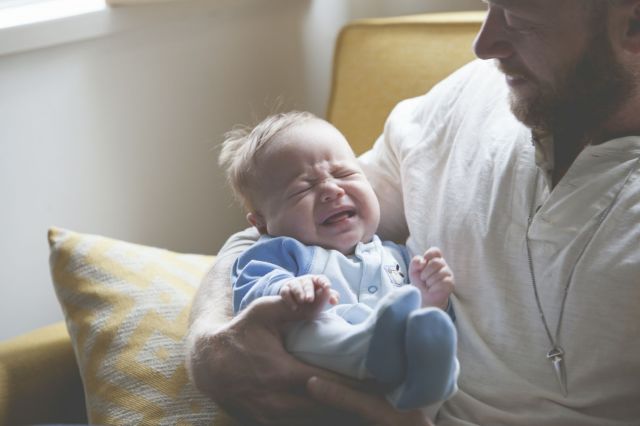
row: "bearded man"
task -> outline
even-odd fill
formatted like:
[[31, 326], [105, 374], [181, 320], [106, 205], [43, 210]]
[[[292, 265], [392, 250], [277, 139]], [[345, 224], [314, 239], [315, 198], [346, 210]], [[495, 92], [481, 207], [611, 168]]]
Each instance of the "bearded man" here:
[[[458, 281], [452, 298], [459, 338], [458, 354], [461, 367], [458, 393], [439, 408], [435, 421], [438, 425], [629, 425], [640, 422], [640, 128], [640, 0], [489, 0], [486, 18], [473, 46], [480, 60], [463, 67], [424, 96], [402, 102], [392, 111], [382, 136], [360, 160], [379, 197], [382, 210], [381, 236], [405, 242], [413, 253], [437, 244], [447, 257]], [[204, 281], [194, 308], [190, 339], [190, 367], [197, 386], [232, 412], [264, 424], [323, 424], [327, 416], [354, 415], [364, 424], [391, 425], [425, 425], [431, 422], [419, 412], [395, 412], [381, 397], [361, 392], [312, 367], [302, 365], [283, 351], [278, 336], [282, 321], [292, 316], [275, 300], [255, 305], [223, 329], [211, 330], [212, 314], [208, 308], [216, 289], [228, 287], [228, 266], [247, 243], [237, 235], [222, 253], [221, 260]], [[338, 417], [337, 424], [357, 424], [355, 418]], [[298, 388], [305, 385], [312, 398], [301, 396]]]

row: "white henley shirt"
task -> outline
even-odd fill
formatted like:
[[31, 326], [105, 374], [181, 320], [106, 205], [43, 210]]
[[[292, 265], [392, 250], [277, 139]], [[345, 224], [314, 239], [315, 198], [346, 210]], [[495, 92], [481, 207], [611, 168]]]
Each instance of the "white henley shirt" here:
[[[459, 392], [439, 409], [437, 425], [570, 425], [589, 426], [640, 425], [640, 169], [640, 136], [626, 137], [587, 147], [552, 191], [543, 166], [539, 172], [530, 130], [516, 120], [509, 109], [505, 79], [492, 62], [473, 61], [423, 96], [402, 102], [393, 110], [375, 147], [360, 159], [380, 199], [383, 223], [379, 232], [383, 237], [401, 239], [408, 234], [407, 247], [416, 254], [432, 246], [440, 247], [456, 277], [456, 289], [452, 298], [457, 320], [460, 368]], [[564, 349], [569, 396], [563, 397], [547, 353], [552, 348], [537, 309], [528, 262], [525, 236], [530, 209], [536, 212], [528, 234], [541, 304], [551, 331], [554, 335], [571, 269], [575, 268], [568, 291], [558, 343]], [[599, 225], [598, 216], [611, 205], [611, 210]]]

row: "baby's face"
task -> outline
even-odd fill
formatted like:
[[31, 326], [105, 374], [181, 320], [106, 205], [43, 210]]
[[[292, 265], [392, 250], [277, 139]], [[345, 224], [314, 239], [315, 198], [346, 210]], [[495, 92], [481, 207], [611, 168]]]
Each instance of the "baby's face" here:
[[355, 157], [343, 135], [333, 126], [322, 120], [311, 120], [288, 129], [260, 153], [256, 174], [259, 180], [251, 194], [256, 210], [247, 217], [262, 232], [274, 236], [290, 236], [308, 245], [316, 245], [350, 254], [358, 242], [369, 242], [377, 229], [380, 214], [378, 201], [372, 188], [359, 166]]

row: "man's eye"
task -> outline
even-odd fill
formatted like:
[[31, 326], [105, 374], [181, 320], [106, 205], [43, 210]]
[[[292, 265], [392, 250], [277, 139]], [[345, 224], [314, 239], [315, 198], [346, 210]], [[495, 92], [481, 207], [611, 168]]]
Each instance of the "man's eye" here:
[[535, 28], [534, 27], [531, 22], [529, 22], [521, 18], [514, 16], [507, 12], [505, 12], [505, 21], [509, 29], [516, 31], [529, 31]]

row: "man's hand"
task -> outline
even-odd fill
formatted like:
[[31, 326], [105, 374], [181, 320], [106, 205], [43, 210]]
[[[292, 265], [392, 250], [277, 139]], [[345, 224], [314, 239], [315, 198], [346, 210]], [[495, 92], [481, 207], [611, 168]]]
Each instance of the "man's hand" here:
[[312, 377], [307, 383], [307, 388], [310, 394], [319, 402], [353, 414], [364, 421], [363, 425], [378, 426], [434, 426], [422, 410], [400, 411], [395, 409], [381, 396], [359, 391], [345, 384], [319, 377]]
[[307, 365], [294, 358], [283, 348], [282, 333], [290, 320], [297, 320], [308, 314], [304, 308], [294, 312], [288, 307], [280, 296], [264, 297], [254, 302], [236, 317], [229, 320], [231, 302], [229, 278], [234, 256], [220, 257], [203, 282], [194, 300], [187, 346], [189, 352], [187, 362], [192, 380], [198, 389], [217, 403], [230, 414], [239, 419], [243, 425], [261, 424], [294, 425], [359, 424], [353, 418], [336, 409], [324, 406], [309, 397], [305, 389], [307, 380], [313, 376], [326, 376], [338, 380], [338, 376], [324, 370]]
[[420, 290], [422, 297], [422, 307], [433, 306], [445, 310], [448, 305], [450, 295], [454, 289], [454, 279], [453, 274], [443, 257], [441, 252], [438, 248], [432, 247], [427, 250], [423, 256], [414, 256], [409, 267], [409, 273], [411, 282]]
[[282, 345], [281, 328], [296, 315], [303, 314], [291, 310], [279, 296], [259, 298], [233, 320], [213, 334], [199, 342], [197, 350], [201, 352], [197, 368], [192, 373], [197, 387], [244, 424], [311, 425], [322, 425], [339, 415], [338, 411], [323, 407], [306, 396], [305, 385], [309, 378], [316, 375], [333, 376], [328, 372], [302, 363], [286, 352]]

